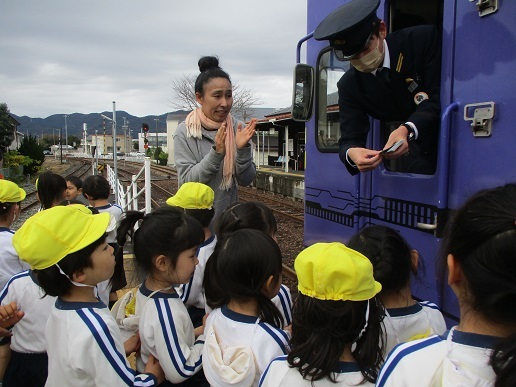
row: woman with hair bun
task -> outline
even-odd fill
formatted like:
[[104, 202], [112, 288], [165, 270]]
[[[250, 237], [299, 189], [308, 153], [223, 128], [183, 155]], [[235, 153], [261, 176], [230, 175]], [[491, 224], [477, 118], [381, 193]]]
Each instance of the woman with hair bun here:
[[256, 170], [252, 157], [252, 148], [250, 142], [254, 134], [257, 120], [252, 118], [247, 127], [243, 122], [234, 120], [230, 112], [233, 102], [233, 95], [232, 86], [229, 75], [219, 67], [218, 57], [209, 56], [200, 58], [198, 64], [200, 73], [195, 82], [195, 93], [197, 102], [200, 106], [189, 114], [184, 122], [179, 125], [174, 136], [174, 151], [175, 161], [179, 177], [179, 185], [190, 181], [203, 183], [211, 187], [215, 193], [214, 205], [215, 211], [215, 219], [230, 205], [238, 201], [237, 183], [245, 186], [252, 183], [256, 174]]

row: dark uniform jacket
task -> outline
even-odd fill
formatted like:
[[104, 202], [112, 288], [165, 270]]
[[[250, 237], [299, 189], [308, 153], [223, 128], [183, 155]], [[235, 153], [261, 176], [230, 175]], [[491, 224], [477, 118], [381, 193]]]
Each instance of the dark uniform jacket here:
[[[351, 67], [338, 82], [341, 137], [339, 141], [339, 157], [352, 175], [358, 174], [358, 169], [346, 162], [346, 151], [352, 147], [365, 147], [370, 124], [368, 116], [386, 122], [413, 122], [418, 130], [417, 143], [422, 153], [435, 155], [439, 124], [440, 108], [440, 46], [435, 28], [426, 25], [407, 28], [388, 34], [386, 38], [390, 57], [390, 82], [385, 82], [371, 73], [362, 73]], [[385, 139], [389, 138], [387, 132]]]

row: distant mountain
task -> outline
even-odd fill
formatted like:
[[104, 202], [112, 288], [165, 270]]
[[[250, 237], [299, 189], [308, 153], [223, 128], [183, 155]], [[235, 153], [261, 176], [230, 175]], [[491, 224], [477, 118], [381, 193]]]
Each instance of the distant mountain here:
[[[17, 116], [11, 112], [11, 114], [20, 124], [18, 131], [35, 135], [48, 134], [53, 135], [53, 129], [63, 129], [63, 135], [64, 137], [65, 121], [64, 114], [56, 114], [43, 118], [33, 118], [26, 116]], [[158, 124], [158, 132], [164, 132], [166, 127], [166, 119], [169, 114], [176, 116], [186, 116], [188, 112], [183, 111], [179, 111], [157, 115], [152, 115], [141, 117], [134, 116], [124, 111], [116, 111], [117, 127], [117, 133], [122, 133], [123, 118], [125, 117], [127, 121], [133, 137], [136, 137], [135, 133], [139, 132], [143, 123], [148, 123], [151, 132], [155, 132], [156, 128], [156, 123], [155, 118], [159, 119]], [[94, 134], [96, 129], [100, 134], [104, 131], [102, 114], [108, 117], [112, 118], [112, 112], [105, 111], [100, 113], [92, 113], [86, 114], [78, 113], [68, 114], [66, 119], [68, 135], [73, 135], [82, 139], [83, 133], [83, 123], [86, 123], [88, 135]], [[274, 109], [270, 108], [252, 108], [252, 115], [258, 118], [262, 118], [266, 115], [271, 113]], [[110, 133], [112, 129], [112, 122], [104, 119], [106, 132]]]
[[[84, 114], [78, 113], [68, 114], [66, 120], [68, 135], [73, 135], [81, 138], [83, 135], [83, 124], [86, 123], [88, 135], [94, 134], [96, 129], [101, 134], [104, 130], [104, 122], [106, 131], [111, 132], [112, 125], [111, 121], [102, 118], [101, 114], [111, 118], [114, 113], [105, 111], [106, 112]], [[12, 113], [11, 114], [20, 124], [18, 131], [35, 135], [48, 134], [52, 134], [53, 129], [63, 129], [63, 135], [64, 137], [65, 121], [64, 114], [55, 114], [45, 118], [33, 118], [26, 116], [19, 117]], [[148, 123], [152, 131], [155, 131], [156, 125], [155, 118], [159, 119], [158, 124], [158, 130], [164, 133], [166, 126], [166, 118], [168, 113], [160, 115], [153, 115], [142, 117], [133, 116], [124, 111], [116, 111], [117, 131], [121, 132], [124, 121], [124, 116], [128, 122], [128, 126], [131, 130], [133, 134], [140, 131], [142, 123]]]

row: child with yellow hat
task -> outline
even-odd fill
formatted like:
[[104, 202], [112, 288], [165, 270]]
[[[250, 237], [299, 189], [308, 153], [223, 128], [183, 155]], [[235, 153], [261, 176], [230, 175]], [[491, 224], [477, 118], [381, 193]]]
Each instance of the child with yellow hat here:
[[98, 300], [95, 289], [97, 284], [111, 277], [115, 264], [112, 248], [105, 242], [106, 234], [114, 225], [108, 212], [94, 215], [87, 207], [80, 205], [52, 207], [29, 218], [17, 232], [13, 239], [13, 244], [21, 259], [30, 264], [36, 275], [40, 285], [46, 295], [57, 297], [55, 304], [51, 309], [45, 331], [46, 345], [48, 356], [48, 377], [46, 385], [55, 386], [69, 385], [80, 386], [99, 386], [156, 385], [163, 380], [163, 372], [155, 359], [151, 358], [143, 374], [135, 375], [126, 358], [126, 351], [120, 337], [120, 333], [115, 321], [105, 304]]
[[203, 286], [204, 271], [207, 261], [213, 252], [217, 242], [217, 238], [210, 228], [210, 224], [213, 219], [215, 212], [213, 207], [214, 199], [214, 192], [212, 188], [205, 184], [197, 182], [185, 182], [178, 190], [175, 195], [169, 198], [166, 202], [168, 205], [180, 208], [188, 215], [190, 215], [201, 223], [204, 231], [204, 242], [200, 244], [197, 253], [198, 262], [194, 274], [190, 279], [189, 283], [180, 285], [176, 290], [179, 296], [187, 307], [190, 316], [195, 327], [201, 326], [205, 311], [206, 304]]
[[[138, 328], [141, 341], [141, 350], [136, 359], [136, 369], [141, 371], [152, 354], [157, 354], [169, 385], [182, 385], [199, 386], [206, 382], [202, 368], [202, 351], [204, 343], [204, 325], [194, 328], [187, 310], [175, 289], [178, 285], [188, 283], [195, 270], [198, 261], [196, 256], [199, 244], [204, 240], [204, 232], [199, 222], [179, 209], [171, 206], [165, 206], [154, 209], [151, 213], [145, 214], [139, 211], [128, 211], [118, 226], [118, 241], [121, 246], [127, 237], [131, 237], [135, 259], [135, 272], [142, 281], [135, 295], [134, 313], [138, 316]], [[135, 224], [140, 225], [135, 232]]]
[[[204, 234], [204, 241], [199, 246], [197, 253], [198, 262], [193, 275], [186, 284], [180, 284], [175, 287], [176, 293], [186, 306], [191, 320], [195, 328], [202, 326], [205, 313], [205, 296], [202, 284], [206, 262], [214, 250], [217, 240], [216, 235], [210, 230], [209, 226], [214, 216], [214, 192], [212, 188], [202, 183], [194, 182], [187, 182], [180, 187], [174, 196], [170, 197], [166, 202], [170, 206], [182, 209], [184, 213], [194, 218], [201, 224]], [[120, 328], [123, 335], [133, 334], [138, 330], [139, 322], [139, 315], [143, 308], [144, 304], [148, 299], [147, 297], [137, 297], [139, 286], [132, 291], [125, 294], [116, 302], [111, 311]], [[120, 245], [125, 244], [126, 236], [119, 238]]]
[[[20, 261], [17, 254], [12, 245], [12, 239], [15, 233], [11, 228], [12, 225], [19, 216], [21, 208], [21, 202], [26, 198], [26, 192], [12, 181], [0, 179], [0, 289], [2, 289], [13, 275], [28, 269], [28, 265]], [[3, 380], [4, 372], [10, 357], [10, 338], [8, 337], [0, 342], [0, 381]]]
[[299, 254], [295, 261], [294, 265], [298, 278], [299, 295], [293, 309], [292, 337], [290, 341], [291, 350], [288, 355], [279, 357], [272, 361], [260, 380], [260, 386], [332, 386], [336, 384], [350, 386], [373, 386], [378, 374], [382, 357], [381, 321], [383, 317], [383, 308], [376, 295], [381, 291], [381, 285], [373, 278], [373, 267], [366, 257], [340, 243], [317, 243], [307, 248]]
[[21, 202], [26, 198], [26, 192], [12, 181], [0, 179], [0, 289], [4, 287], [8, 280], [15, 274], [28, 269], [29, 267], [27, 264], [20, 262], [17, 254], [12, 245], [12, 239], [14, 235], [14, 231], [10, 228], [14, 222], [19, 216], [21, 208]]

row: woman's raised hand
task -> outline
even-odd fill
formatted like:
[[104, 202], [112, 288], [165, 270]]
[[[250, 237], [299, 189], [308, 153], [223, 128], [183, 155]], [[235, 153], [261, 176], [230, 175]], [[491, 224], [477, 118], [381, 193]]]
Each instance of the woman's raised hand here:
[[225, 154], [225, 149], [226, 129], [226, 124], [225, 122], [221, 124], [220, 128], [219, 128], [215, 137], [215, 151], [220, 154]]
[[253, 136], [255, 132], [256, 128], [257, 119], [253, 118], [246, 127], [242, 129], [242, 124], [239, 122], [235, 138], [236, 145], [238, 149], [242, 149], [246, 146]]

